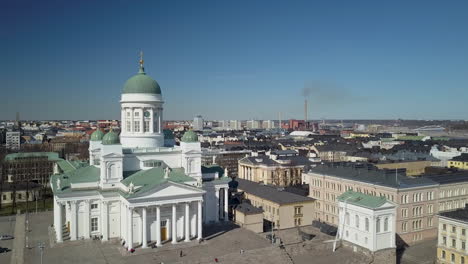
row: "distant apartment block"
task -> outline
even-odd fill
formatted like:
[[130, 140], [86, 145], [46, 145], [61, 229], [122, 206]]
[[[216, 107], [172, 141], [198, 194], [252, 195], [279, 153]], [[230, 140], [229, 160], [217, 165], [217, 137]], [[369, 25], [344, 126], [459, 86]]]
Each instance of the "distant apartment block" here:
[[439, 215], [438, 237], [437, 248], [437, 263], [454, 263], [461, 264], [468, 263], [467, 239], [468, 223], [468, 208], [462, 208], [457, 210], [441, 213]]
[[200, 115], [199, 115], [194, 118], [192, 128], [193, 126], [193, 130], [198, 131], [202, 131], [204, 126], [204, 121], [202, 116]]
[[18, 131], [7, 131], [5, 141], [7, 150], [8, 149], [15, 150], [19, 150], [20, 148], [21, 133]]

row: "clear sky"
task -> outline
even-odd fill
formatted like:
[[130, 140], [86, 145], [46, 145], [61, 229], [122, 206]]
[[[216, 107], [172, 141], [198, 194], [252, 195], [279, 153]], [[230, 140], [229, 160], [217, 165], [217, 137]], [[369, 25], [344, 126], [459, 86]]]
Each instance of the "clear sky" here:
[[143, 49], [146, 70], [161, 86], [165, 98], [165, 119], [191, 119], [200, 113], [206, 119], [277, 119], [280, 111], [283, 118], [303, 118], [304, 87], [309, 101], [309, 118], [364, 119], [468, 119], [468, 1], [178, 1], [92, 1], [2, 0], [0, 6], [0, 119], [13, 119], [19, 110], [23, 119], [119, 119], [119, 99], [124, 82], [138, 71], [138, 52]]

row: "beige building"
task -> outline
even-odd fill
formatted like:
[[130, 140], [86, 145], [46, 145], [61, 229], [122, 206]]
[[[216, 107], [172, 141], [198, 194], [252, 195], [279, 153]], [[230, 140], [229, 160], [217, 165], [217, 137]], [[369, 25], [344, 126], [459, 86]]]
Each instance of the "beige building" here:
[[438, 242], [437, 245], [437, 263], [445, 263], [464, 264], [468, 263], [468, 252], [467, 243], [468, 233], [467, 235], [468, 227], [468, 208], [464, 208], [439, 214]]
[[260, 233], [263, 232], [263, 210], [252, 205], [247, 203], [243, 203], [236, 206], [234, 210], [233, 221], [239, 226], [250, 230], [256, 233]]
[[25, 183], [17, 183], [5, 182], [1, 183], [0, 190], [1, 197], [1, 202], [2, 206], [7, 205], [13, 204], [13, 202], [19, 203], [29, 201], [34, 201], [41, 198], [41, 191], [40, 193], [41, 185], [34, 183], [28, 183], [28, 185]]
[[397, 244], [410, 244], [424, 239], [436, 237], [437, 233], [437, 218], [435, 217], [437, 212], [437, 201], [439, 184], [427, 178], [411, 178], [404, 175], [397, 175], [392, 171], [377, 170], [371, 167], [367, 168], [359, 168], [348, 166], [337, 166], [319, 165], [303, 175], [310, 184], [310, 197], [316, 199], [315, 206], [314, 219], [323, 221], [336, 226], [338, 223], [338, 204], [337, 197], [346, 191], [351, 190], [377, 196], [384, 196], [390, 201], [395, 203], [397, 207], [396, 222]]
[[244, 198], [250, 201], [252, 205], [263, 210], [264, 227], [264, 232], [273, 227], [276, 229], [285, 229], [300, 226], [311, 225], [312, 223], [314, 213], [314, 199], [285, 191], [281, 188], [261, 184], [245, 180], [238, 179], [238, 191], [244, 193]]
[[301, 156], [300, 157], [296, 151], [288, 150], [284, 151], [280, 151], [272, 152], [268, 155], [262, 155], [246, 157], [240, 160], [238, 164], [238, 178], [264, 184], [280, 186], [285, 186], [301, 184], [302, 172], [306, 166], [308, 166], [311, 162], [305, 157]]

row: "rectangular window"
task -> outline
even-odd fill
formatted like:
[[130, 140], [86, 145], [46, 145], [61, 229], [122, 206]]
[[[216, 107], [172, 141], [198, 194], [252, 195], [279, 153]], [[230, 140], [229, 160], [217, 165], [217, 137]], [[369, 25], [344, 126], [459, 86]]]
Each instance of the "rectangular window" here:
[[445, 245], [447, 244], [447, 239], [444, 235], [443, 239], [443, 243], [442, 241], [443, 245]]
[[98, 230], [98, 218], [91, 218], [91, 232], [94, 232]]
[[140, 132], [140, 121], [134, 121], [134, 132]]
[[454, 226], [452, 226], [452, 233], [456, 233], [456, 227]]
[[464, 251], [466, 247], [466, 243], [464, 242], [461, 243], [461, 247]]
[[450, 245], [454, 248], [456, 248], [456, 240], [454, 239], [452, 239], [452, 245]]
[[442, 229], [445, 230], [446, 230], [446, 224], [443, 224], [443, 225]]
[[131, 121], [127, 120], [126, 123], [126, 130], [127, 132], [131, 132]]
[[302, 215], [302, 206], [296, 206], [295, 209], [295, 215], [297, 216]]
[[98, 208], [98, 204], [91, 204], [91, 209], [97, 209]]
[[149, 130], [149, 121], [144, 121], [144, 132], [149, 132], [150, 128]]

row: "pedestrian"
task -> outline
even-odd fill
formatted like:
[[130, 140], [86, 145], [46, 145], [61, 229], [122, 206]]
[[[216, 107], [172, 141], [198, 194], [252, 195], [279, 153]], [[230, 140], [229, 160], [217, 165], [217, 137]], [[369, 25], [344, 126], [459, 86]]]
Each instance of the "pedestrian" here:
[[183, 253], [181, 249], [180, 252], [180, 257], [183, 257]]

